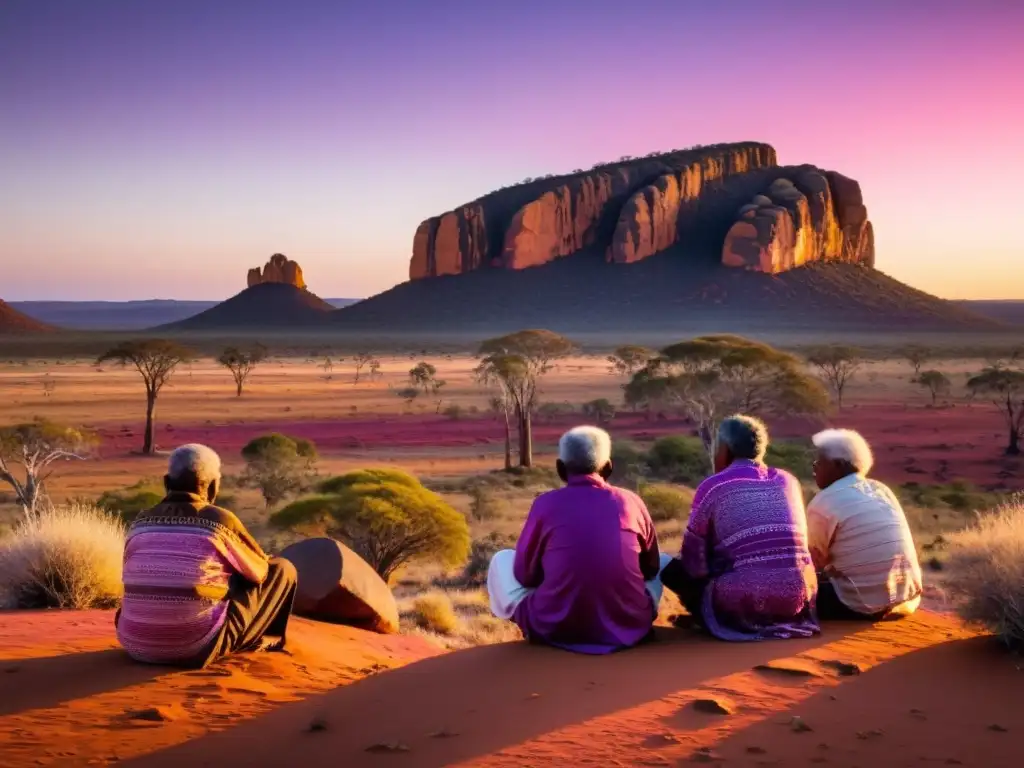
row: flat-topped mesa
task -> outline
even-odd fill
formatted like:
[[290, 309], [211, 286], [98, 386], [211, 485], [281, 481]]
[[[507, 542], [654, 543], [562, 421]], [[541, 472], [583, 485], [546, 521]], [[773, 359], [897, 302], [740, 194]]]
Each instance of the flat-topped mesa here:
[[815, 261], [845, 261], [873, 267], [875, 262], [873, 231], [858, 183], [840, 174], [806, 165], [779, 169], [781, 174], [738, 210], [736, 220], [726, 235], [722, 250], [722, 265], [775, 274]]
[[280, 283], [289, 284], [301, 289], [306, 289], [306, 285], [301, 268], [298, 263], [279, 253], [273, 255], [262, 269], [258, 267], [250, 269], [247, 276], [247, 286], [251, 287], [255, 285], [266, 283]]
[[[425, 220], [416, 231], [410, 268], [410, 280], [462, 273], [484, 268], [522, 269], [544, 264], [587, 248], [599, 247], [609, 262], [633, 262], [676, 244], [697, 221], [699, 201], [701, 222], [708, 217], [714, 220], [719, 245], [739, 203], [748, 196], [747, 187], [764, 182], [761, 176], [777, 166], [775, 149], [764, 143], [746, 142], [689, 149], [601, 166], [587, 172], [538, 180], [499, 190], [444, 215]], [[744, 179], [738, 190], [722, 195], [734, 179]]]

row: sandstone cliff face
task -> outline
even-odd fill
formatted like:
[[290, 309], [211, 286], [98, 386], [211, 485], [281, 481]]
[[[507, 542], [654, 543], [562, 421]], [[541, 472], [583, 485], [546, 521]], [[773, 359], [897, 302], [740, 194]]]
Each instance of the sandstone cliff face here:
[[258, 267], [250, 269], [247, 276], [247, 286], [251, 287], [255, 285], [266, 283], [283, 283], [293, 285], [301, 289], [306, 288], [301, 267], [294, 261], [290, 260], [282, 254], [274, 254], [262, 269]]
[[[638, 259], [627, 239], [651, 239], [669, 244], [677, 240], [669, 230], [680, 200], [695, 201], [703, 190], [728, 177], [776, 166], [775, 150], [767, 144], [745, 143], [688, 150], [606, 166], [573, 176], [538, 181], [499, 191], [444, 215], [423, 221], [415, 234], [409, 276], [413, 280], [486, 268], [521, 269], [544, 264], [593, 245], [606, 250], [609, 260], [629, 261]], [[640, 223], [633, 225], [637, 234], [629, 234], [630, 223], [618, 223], [624, 205], [637, 192], [648, 186], [669, 185], [663, 211], [657, 212], [658, 236], [645, 231]], [[617, 237], [624, 243], [618, 249], [612, 244]]]
[[824, 172], [810, 165], [787, 169], [764, 190], [739, 209], [736, 220], [726, 235], [722, 251], [722, 265], [777, 274], [813, 261], [844, 261], [874, 266], [873, 233], [858, 183], [834, 172]]
[[873, 233], [858, 183], [847, 177], [806, 165], [780, 169], [772, 146], [752, 142], [699, 148], [607, 165], [566, 177], [537, 180], [501, 190], [447, 213], [424, 221], [415, 232], [410, 270], [411, 281], [484, 269], [527, 269], [588, 249], [612, 263], [628, 264], [640, 261], [679, 244], [721, 254], [721, 264], [776, 274], [814, 260], [852, 261], [874, 266]]

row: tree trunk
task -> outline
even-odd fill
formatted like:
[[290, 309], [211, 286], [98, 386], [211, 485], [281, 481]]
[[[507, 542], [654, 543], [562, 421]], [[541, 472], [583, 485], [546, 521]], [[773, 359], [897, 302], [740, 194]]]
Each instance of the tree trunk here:
[[144, 438], [143, 453], [149, 455], [155, 452], [153, 435], [154, 431], [154, 415], [156, 399], [155, 393], [147, 393], [146, 418]]
[[531, 420], [529, 411], [524, 409], [520, 414], [520, 466], [527, 468], [532, 468], [532, 429]]
[[237, 388], [236, 396], [241, 397], [243, 393], [243, 380], [239, 380], [236, 382]]
[[512, 469], [511, 430], [508, 409], [503, 410], [504, 420], [504, 467], [507, 472]]
[[1019, 445], [1020, 433], [1018, 429], [1011, 427], [1009, 435], [1009, 442], [1005, 452], [1008, 455], [1014, 455], [1012, 456], [1020, 455], [1021, 451]]

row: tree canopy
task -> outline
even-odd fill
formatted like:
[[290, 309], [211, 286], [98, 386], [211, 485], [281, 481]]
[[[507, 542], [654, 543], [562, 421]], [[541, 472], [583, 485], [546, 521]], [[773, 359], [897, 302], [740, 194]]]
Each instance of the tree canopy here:
[[38, 513], [40, 503], [46, 496], [46, 482], [64, 461], [85, 459], [99, 442], [98, 437], [89, 430], [61, 424], [45, 419], [36, 419], [32, 421], [0, 428], [0, 480], [10, 485], [14, 492], [16, 502], [21, 506], [26, 517], [31, 517]]
[[292, 437], [278, 433], [272, 433], [252, 439], [240, 452], [246, 463], [246, 468], [242, 478], [244, 483], [259, 489], [268, 508], [272, 507], [291, 494], [301, 490], [315, 471], [317, 453], [315, 445], [309, 440]]
[[995, 407], [1002, 413], [1008, 436], [1008, 443], [1005, 451], [1007, 455], [1017, 455], [1021, 453], [1019, 443], [1024, 424], [1024, 372], [999, 366], [993, 366], [968, 379], [967, 386], [972, 394], [989, 398]]
[[297, 500], [272, 515], [271, 523], [278, 527], [326, 534], [343, 540], [359, 554], [386, 580], [401, 566], [415, 560], [439, 561], [447, 567], [455, 567], [464, 563], [469, 553], [470, 535], [466, 519], [439, 496], [403, 473], [393, 475], [384, 470], [366, 470], [334, 478], [323, 485], [333, 491]]
[[827, 408], [828, 396], [820, 381], [806, 372], [797, 357], [763, 343], [732, 335], [708, 335], [670, 345], [634, 375], [625, 390], [626, 404], [662, 408], [678, 408], [696, 424], [709, 457], [713, 456], [718, 423], [725, 417], [736, 412], [763, 416], [775, 413], [818, 414]]
[[236, 395], [240, 397], [243, 392], [244, 385], [254, 368], [267, 358], [267, 348], [260, 344], [256, 344], [246, 350], [234, 346], [225, 348], [218, 358], [218, 363], [228, 369], [231, 373], [236, 385]]

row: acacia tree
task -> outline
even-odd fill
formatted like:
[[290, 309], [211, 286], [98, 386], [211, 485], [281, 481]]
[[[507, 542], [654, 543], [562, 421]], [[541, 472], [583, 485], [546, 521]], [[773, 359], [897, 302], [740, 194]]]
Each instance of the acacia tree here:
[[175, 341], [160, 339], [143, 339], [123, 342], [112, 348], [99, 357], [97, 363], [113, 362], [122, 366], [132, 365], [143, 378], [146, 391], [146, 421], [142, 453], [151, 455], [155, 450], [153, 437], [155, 405], [160, 392], [178, 365], [194, 360], [196, 356], [191, 349]]
[[832, 345], [812, 350], [807, 359], [810, 364], [816, 368], [835, 393], [838, 408], [842, 408], [844, 391], [848, 383], [863, 365], [862, 353], [858, 348], [850, 346]]
[[929, 391], [931, 398], [931, 404], [935, 405], [939, 395], [948, 393], [951, 388], [951, 380], [943, 373], [936, 370], [929, 370], [920, 373], [916, 378], [917, 384]]
[[1008, 432], [1008, 443], [1004, 453], [1018, 456], [1021, 452], [1019, 443], [1024, 425], [1024, 372], [1000, 367], [990, 367], [970, 378], [966, 384], [971, 395], [988, 397], [996, 408], [1002, 413]]
[[432, 364], [425, 362], [420, 362], [409, 371], [408, 376], [410, 385], [422, 389], [424, 394], [436, 393], [444, 386], [445, 382], [436, 378], [437, 370]]
[[252, 439], [240, 452], [247, 465], [242, 477], [244, 483], [259, 489], [268, 509], [302, 488], [315, 471], [317, 453], [315, 445], [309, 440], [291, 437], [278, 433], [272, 433]]
[[10, 485], [13, 490], [16, 502], [21, 506], [27, 520], [38, 514], [40, 505], [46, 498], [46, 482], [54, 473], [62, 462], [85, 459], [97, 440], [93, 434], [85, 430], [58, 424], [41, 418], [31, 422], [0, 428], [0, 479]]
[[923, 365], [931, 360], [933, 356], [931, 349], [922, 345], [912, 344], [906, 346], [899, 350], [899, 354], [910, 364], [913, 370], [913, 380], [918, 379], [921, 374], [921, 369]]
[[606, 359], [609, 364], [609, 373], [616, 375], [631, 376], [646, 365], [649, 361], [657, 356], [657, 352], [644, 346], [634, 345], [625, 345], [617, 348]]
[[716, 335], [695, 338], [666, 347], [659, 356], [635, 374], [626, 387], [627, 404], [655, 403], [676, 406], [696, 424], [709, 461], [713, 465], [718, 425], [723, 418], [736, 412], [763, 416], [778, 413], [811, 415], [824, 411], [828, 403], [828, 395], [820, 381], [806, 372], [796, 357], [765, 344], [730, 335]]
[[[367, 352], [359, 352], [353, 358], [353, 362], [355, 370], [354, 383], [358, 384], [363, 368], [370, 365], [370, 376], [372, 380], [375, 370], [379, 368], [379, 363], [371, 353]], [[376, 368], [372, 365], [376, 362]]]
[[243, 393], [244, 385], [252, 371], [267, 358], [267, 349], [262, 344], [257, 344], [245, 351], [235, 347], [226, 347], [218, 358], [218, 363], [227, 368], [231, 373], [236, 385], [236, 396], [240, 397]]
[[475, 372], [478, 379], [496, 386], [507, 399], [515, 418], [519, 450], [519, 465], [532, 468], [532, 416], [537, 404], [540, 379], [551, 370], [557, 360], [569, 356], [576, 348], [574, 342], [559, 334], [546, 330], [524, 330], [482, 342], [478, 353], [480, 361]]

